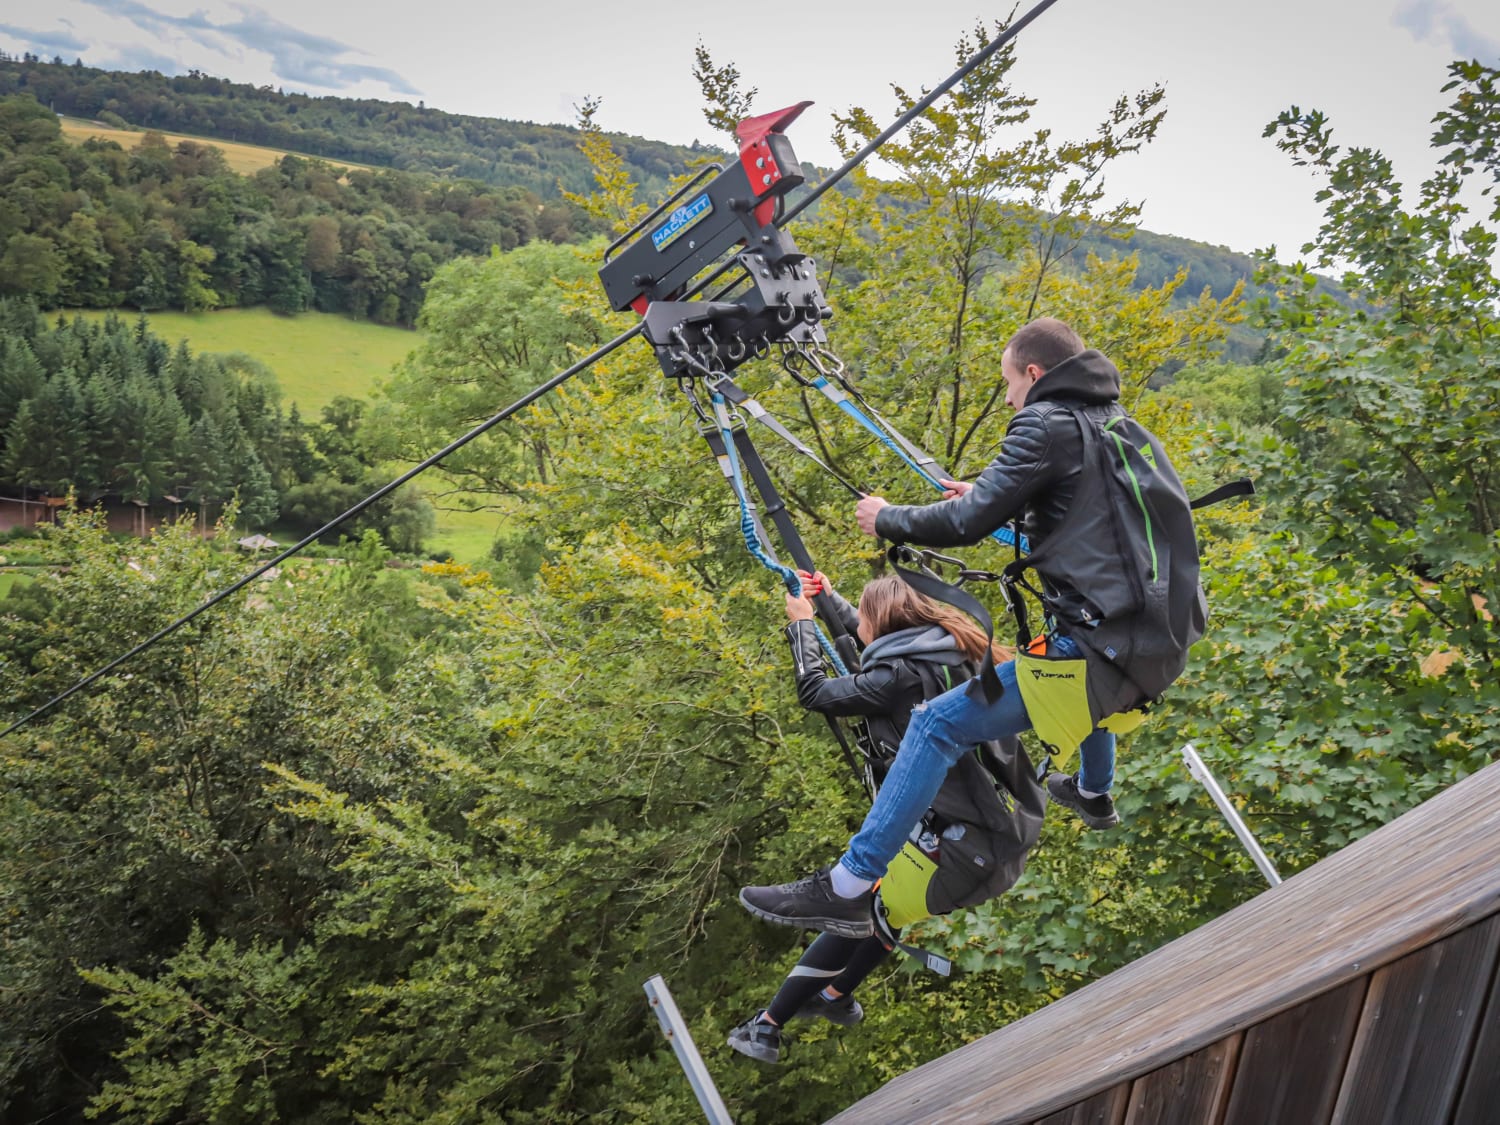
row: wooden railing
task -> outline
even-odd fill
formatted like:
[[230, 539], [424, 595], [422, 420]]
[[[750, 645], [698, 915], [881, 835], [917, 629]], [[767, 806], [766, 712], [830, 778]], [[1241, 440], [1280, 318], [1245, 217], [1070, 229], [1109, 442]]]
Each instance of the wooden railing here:
[[1500, 952], [1500, 769], [1497, 762], [1379, 830], [1207, 925], [1019, 1021], [901, 1076], [834, 1118], [832, 1122], [1088, 1125], [1490, 1125], [1500, 1121], [1500, 1012], [1496, 968]]

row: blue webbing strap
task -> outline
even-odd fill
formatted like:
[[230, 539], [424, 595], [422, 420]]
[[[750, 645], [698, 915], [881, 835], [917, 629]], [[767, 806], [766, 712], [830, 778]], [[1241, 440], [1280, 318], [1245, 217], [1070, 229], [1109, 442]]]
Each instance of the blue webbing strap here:
[[[906, 440], [883, 418], [879, 425], [842, 391], [831, 383], [826, 376], [820, 374], [808, 381], [843, 412], [852, 418], [938, 491], [945, 491], [938, 476], [923, 465], [930, 465], [936, 473], [943, 473], [936, 461]], [[1013, 547], [1017, 545], [1016, 533], [1008, 526], [993, 531], [990, 536], [1002, 545]], [[1020, 550], [1029, 552], [1029, 543], [1023, 535], [1020, 540]]]
[[[732, 461], [726, 450], [733, 444], [726, 440], [722, 430], [716, 434], [711, 431], [705, 433], [722, 474], [741, 506], [742, 531], [745, 514], [748, 509], [754, 536], [753, 547], [747, 539], [747, 544], [753, 555], [758, 548], [770, 553], [769, 537], [754, 505], [742, 494], [743, 480], [738, 475], [738, 459]], [[800, 579], [796, 588], [800, 590]]]
[[[854, 419], [930, 484], [941, 492], [943, 488], [937, 476], [930, 472], [879, 426], [846, 395], [821, 375], [812, 380], [812, 385], [818, 389], [844, 412]], [[927, 457], [926, 461], [936, 467], [936, 462]]]

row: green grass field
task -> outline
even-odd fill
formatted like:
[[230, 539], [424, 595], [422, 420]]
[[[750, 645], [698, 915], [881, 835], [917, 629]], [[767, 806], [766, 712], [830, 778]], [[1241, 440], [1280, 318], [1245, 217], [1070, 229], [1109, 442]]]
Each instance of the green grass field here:
[[6, 569], [0, 570], [0, 600], [2, 600], [16, 587], [28, 584], [45, 568], [30, 568], [25, 570], [19, 569]]
[[448, 550], [458, 561], [486, 569], [491, 563], [489, 552], [500, 530], [501, 517], [494, 511], [467, 512], [438, 510], [437, 515], [437, 530], [429, 545], [432, 550]]
[[[358, 321], [334, 314], [307, 312], [294, 317], [280, 316], [264, 308], [237, 308], [195, 313], [163, 311], [147, 314], [152, 332], [174, 344], [185, 338], [193, 351], [200, 353], [244, 353], [264, 363], [275, 373], [286, 403], [295, 402], [305, 418], [316, 419], [321, 408], [340, 395], [370, 398], [377, 380], [387, 378], [393, 367], [421, 342], [419, 332]], [[91, 310], [71, 314], [93, 319], [102, 318], [106, 312]], [[120, 310], [118, 314], [131, 320], [139, 315], [132, 310]]]
[[[424, 541], [424, 550], [430, 553], [446, 551], [458, 561], [484, 569], [491, 565], [490, 550], [499, 532], [500, 518], [496, 512], [437, 511], [435, 533]], [[263, 530], [283, 548], [298, 542], [305, 533], [282, 524]], [[392, 466], [390, 476], [395, 477], [405, 466]], [[416, 483], [420, 487], [423, 481], [420, 477]]]
[[[320, 409], [340, 395], [369, 399], [380, 381], [421, 342], [420, 332], [356, 321], [332, 314], [310, 312], [291, 317], [279, 316], [262, 307], [189, 314], [165, 311], [148, 314], [150, 330], [173, 344], [184, 339], [195, 353], [245, 353], [272, 369], [282, 390], [284, 403], [296, 403], [305, 420], [316, 420]], [[499, 520], [494, 512], [437, 512], [437, 532], [427, 544], [432, 551], [446, 550], [463, 563], [484, 564], [497, 533]], [[107, 312], [90, 310], [74, 314], [95, 320]], [[118, 315], [133, 319], [138, 313], [121, 309]]]

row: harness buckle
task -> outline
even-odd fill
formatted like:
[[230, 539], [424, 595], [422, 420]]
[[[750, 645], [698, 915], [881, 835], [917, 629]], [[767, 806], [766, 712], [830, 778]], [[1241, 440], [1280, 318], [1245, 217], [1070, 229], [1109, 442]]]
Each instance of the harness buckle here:
[[967, 582], [994, 582], [1002, 580], [1003, 575], [993, 571], [970, 569], [966, 568], [960, 570], [956, 582], [961, 585]]

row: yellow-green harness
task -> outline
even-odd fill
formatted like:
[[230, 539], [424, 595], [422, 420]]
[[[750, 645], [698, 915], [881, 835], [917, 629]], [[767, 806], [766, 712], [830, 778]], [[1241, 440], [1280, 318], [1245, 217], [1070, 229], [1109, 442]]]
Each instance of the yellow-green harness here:
[[[1016, 680], [1033, 732], [1055, 764], [1065, 767], [1080, 744], [1096, 729], [1091, 716], [1087, 687], [1087, 661], [1081, 657], [1053, 657], [1021, 651], [1015, 658]], [[1141, 707], [1107, 716], [1096, 725], [1119, 736], [1132, 731], [1144, 721], [1146, 713]]]

